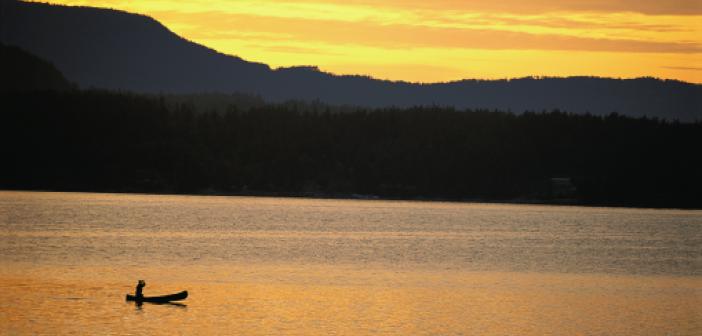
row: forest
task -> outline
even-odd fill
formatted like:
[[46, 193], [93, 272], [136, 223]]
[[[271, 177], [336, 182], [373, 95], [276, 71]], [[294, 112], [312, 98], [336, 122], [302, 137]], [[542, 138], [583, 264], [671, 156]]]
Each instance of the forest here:
[[355, 109], [339, 111], [320, 104], [254, 104], [246, 110], [233, 105], [221, 110], [202, 110], [187, 102], [167, 103], [163, 97], [96, 90], [32, 91], [1, 93], [0, 133], [2, 138], [0, 188], [5, 189], [243, 195], [268, 195], [476, 201], [504, 201], [663, 207], [702, 208], [702, 122], [683, 123], [647, 118], [633, 118], [612, 114], [608, 116], [577, 115], [559, 111], [513, 113], [428, 106], [411, 108]]

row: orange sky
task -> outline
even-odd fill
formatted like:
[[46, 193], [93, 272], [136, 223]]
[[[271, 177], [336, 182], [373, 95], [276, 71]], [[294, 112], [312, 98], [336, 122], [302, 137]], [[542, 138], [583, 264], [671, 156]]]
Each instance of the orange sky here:
[[494, 1], [472, 0], [218, 0], [163, 0], [145, 1], [123, 0], [58, 0], [51, 3], [115, 8], [148, 15], [160, 21], [177, 34], [225, 53], [236, 55], [248, 60], [266, 63], [274, 67], [298, 65], [317, 65], [323, 70], [340, 74], [366, 74], [378, 78], [424, 82], [446, 81], [467, 78], [507, 78], [529, 76], [561, 76], [588, 75], [612, 77], [631, 77], [650, 76], [702, 83], [702, 1], [698, 0], [508, 0]]

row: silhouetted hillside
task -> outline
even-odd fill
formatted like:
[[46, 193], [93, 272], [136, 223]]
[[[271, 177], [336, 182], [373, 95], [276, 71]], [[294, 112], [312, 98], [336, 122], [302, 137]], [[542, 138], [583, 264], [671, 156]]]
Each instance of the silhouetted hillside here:
[[0, 38], [6, 43], [20, 46], [52, 62], [69, 78], [82, 86], [156, 93], [237, 92], [257, 94], [269, 102], [279, 102], [291, 99], [318, 100], [337, 105], [386, 106], [406, 107], [420, 105], [431, 105], [508, 110], [516, 112], [549, 110], [558, 108], [576, 113], [608, 114], [614, 112], [631, 116], [646, 116], [687, 121], [702, 120], [702, 86], [676, 81], [647, 78], [625, 80], [587, 77], [498, 80], [471, 80], [434, 84], [417, 84], [376, 80], [362, 76], [335, 76], [310, 67], [298, 67], [272, 70], [267, 65], [245, 61], [237, 57], [225, 55], [179, 37], [150, 17], [112, 10], [80, 7], [67, 7], [4, 0], [1, 5]]
[[76, 90], [62, 93], [50, 92], [0, 93], [0, 141], [8, 146], [0, 146], [0, 188], [59, 190], [339, 196], [359, 194], [393, 198], [512, 200], [517, 199], [555, 201], [565, 198], [574, 203], [702, 208], [702, 156], [698, 154], [702, 141], [702, 123], [681, 124], [613, 115], [605, 117], [572, 115], [558, 112], [513, 114], [501, 112], [465, 111], [443, 108], [379, 109], [344, 113], [302, 112], [290, 105], [266, 105], [242, 111], [232, 108], [222, 113], [197, 112], [186, 104], [170, 108], [159, 99], [131, 94]]
[[2, 4], [2, 14], [0, 38], [7, 44], [19, 46], [28, 51], [53, 62], [67, 77], [85, 87], [95, 87], [111, 89], [126, 89], [141, 92], [198, 92], [225, 88], [229, 91], [246, 91], [248, 85], [261, 80], [270, 69], [266, 65], [247, 62], [236, 57], [225, 55], [178, 37], [158, 22], [149, 17], [113, 10], [84, 7], [71, 7], [34, 3], [28, 3], [4, 0]]
[[38, 90], [55, 90], [59, 91], [68, 90], [73, 87], [53, 65], [19, 48], [5, 45], [0, 43], [0, 77], [0, 91], [5, 92], [33, 91]]
[[[474, 110], [466, 111], [436, 107], [373, 110], [333, 107], [317, 102], [289, 102], [282, 104], [267, 104], [253, 96], [212, 94], [154, 96], [93, 90], [66, 90], [68, 83], [52, 87], [16, 87], [0, 92], [0, 137], [0, 155], [6, 164], [0, 165], [0, 188], [72, 190], [339, 196], [359, 194], [393, 198], [513, 200], [519, 199], [590, 204], [702, 207], [697, 195], [702, 186], [702, 156], [696, 154], [702, 143], [702, 122], [685, 124], [610, 115], [606, 117], [572, 115], [560, 112], [515, 114]], [[62, 77], [52, 66], [21, 50], [0, 46], [3, 60], [16, 66], [20, 73], [39, 68], [32, 80], [42, 84]]]
[[227, 94], [221, 93], [183, 93], [181, 94], [159, 94], [158, 98], [164, 100], [164, 104], [169, 108], [176, 108], [184, 105], [192, 107], [192, 109], [205, 112], [223, 112], [235, 107], [240, 110], [249, 110], [255, 107], [260, 107], [265, 105], [265, 101], [259, 96], [237, 93], [231, 93]]

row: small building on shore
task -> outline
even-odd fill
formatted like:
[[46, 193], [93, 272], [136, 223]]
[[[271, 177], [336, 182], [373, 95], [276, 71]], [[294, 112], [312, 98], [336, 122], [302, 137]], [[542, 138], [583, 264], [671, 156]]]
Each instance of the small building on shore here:
[[552, 198], [560, 199], [567, 198], [574, 198], [577, 193], [577, 189], [573, 183], [571, 177], [551, 177], [550, 180], [550, 193]]

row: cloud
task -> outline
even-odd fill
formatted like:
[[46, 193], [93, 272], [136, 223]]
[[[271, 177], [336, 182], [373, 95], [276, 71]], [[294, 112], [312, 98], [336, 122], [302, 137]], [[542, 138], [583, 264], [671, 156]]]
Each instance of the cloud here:
[[[468, 29], [422, 26], [407, 24], [380, 24], [372, 22], [352, 22], [273, 17], [215, 12], [191, 13], [170, 12], [170, 19], [194, 25], [193, 31], [223, 32], [221, 37], [234, 34], [241, 39], [242, 34], [256, 33], [264, 35], [252, 35], [252, 39], [281, 39], [281, 35], [290, 40], [320, 42], [331, 44], [351, 44], [387, 48], [443, 48], [555, 50], [600, 51], [642, 53], [702, 53], [702, 46], [696, 42], [661, 42], [631, 39], [620, 39], [550, 34], [542, 34], [491, 29]], [[232, 27], [237, 27], [236, 33], [230, 33]]]
[[662, 66], [662, 68], [677, 70], [690, 71], [702, 71], [702, 67], [694, 67], [676, 66]]
[[277, 45], [275, 46], [254, 46], [260, 49], [267, 51], [280, 53], [303, 54], [313, 54], [334, 55], [338, 54], [327, 50], [319, 48], [314, 48], [304, 47], [285, 45]]
[[[574, 30], [581, 30], [585, 29], [592, 30], [607, 30], [614, 29], [619, 30], [623, 29], [637, 31], [643, 31], [664, 33], [677, 32], [693, 32], [692, 28], [681, 25], [657, 23], [649, 23], [643, 20], [638, 22], [629, 20], [625, 21], [607, 20], [607, 18], [600, 16], [596, 19], [570, 18], [562, 16], [528, 17], [509, 16], [492, 14], [486, 14], [474, 19], [485, 24], [497, 24], [556, 28], [560, 28]], [[454, 23], [460, 23], [460, 20], [455, 20]]]
[[349, 4], [421, 9], [431, 9], [476, 12], [490, 12], [528, 14], [554, 12], [569, 12], [580, 11], [603, 12], [632, 12], [656, 15], [702, 15], [702, 1], [696, 0], [532, 0], [528, 1], [520, 0], [505, 0], [495, 1], [473, 0], [387, 0], [383, 1], [363, 0], [342, 0], [320, 1], [315, 2]]

